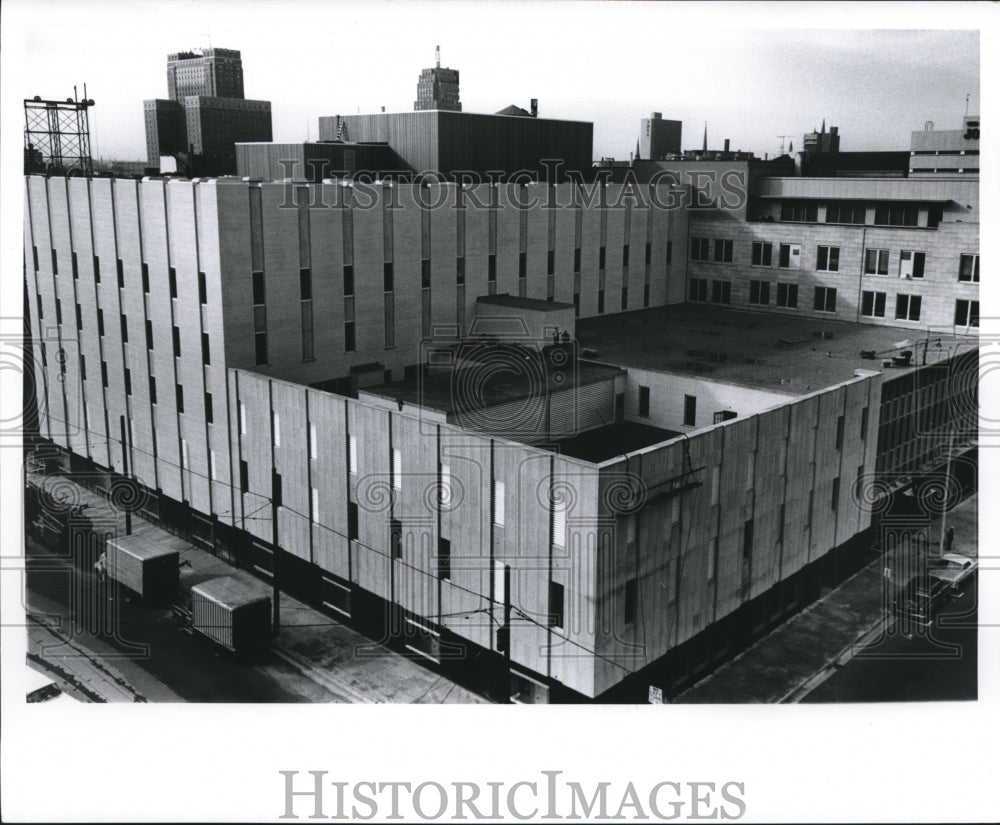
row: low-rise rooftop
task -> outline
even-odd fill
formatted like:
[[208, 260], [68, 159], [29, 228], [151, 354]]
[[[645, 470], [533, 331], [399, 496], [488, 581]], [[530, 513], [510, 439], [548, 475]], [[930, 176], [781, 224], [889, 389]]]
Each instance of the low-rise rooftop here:
[[[925, 356], [928, 365], [974, 347], [977, 339], [942, 332], [854, 323], [817, 318], [744, 311], [692, 304], [682, 304], [577, 320], [576, 333], [584, 357], [615, 365], [704, 377], [709, 380], [762, 388], [795, 396], [853, 379], [856, 370], [883, 371], [892, 376], [921, 366]], [[891, 366], [882, 366], [908, 350], [913, 354], [908, 367], [895, 360]], [[870, 358], [862, 357], [862, 352], [875, 355]]]

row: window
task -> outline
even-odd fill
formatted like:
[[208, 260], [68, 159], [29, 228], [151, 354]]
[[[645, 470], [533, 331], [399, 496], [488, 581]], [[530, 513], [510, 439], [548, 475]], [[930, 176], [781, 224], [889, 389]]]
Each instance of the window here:
[[148, 294], [150, 290], [149, 271], [148, 264], [142, 261], [141, 266], [142, 289], [144, 293]]
[[241, 401], [239, 404], [239, 427], [241, 435], [246, 435], [247, 429], [246, 409], [245, 404]]
[[358, 471], [358, 463], [357, 440], [356, 436], [352, 435], [348, 435], [348, 468], [350, 474], [356, 474]]
[[960, 257], [960, 269], [958, 279], [961, 282], [979, 282], [979, 254], [962, 254]]
[[57, 324], [61, 325], [62, 323], [61, 301], [59, 298], [55, 298], [55, 304], [56, 316]]
[[124, 383], [126, 395], [132, 395], [131, 372], [129, 368], [125, 368], [123, 372], [124, 378]]
[[553, 501], [552, 507], [553, 517], [553, 545], [557, 547], [565, 547], [566, 543], [567, 521], [566, 517], [567, 509], [567, 499], [564, 497]]
[[639, 386], [638, 403], [638, 412], [639, 416], [648, 418], [650, 414], [650, 388], [646, 386]]
[[[96, 284], [100, 284], [101, 280], [100, 261], [99, 256], [93, 254], [93, 258], [94, 278]], [[36, 269], [37, 271], [37, 264]]]
[[[105, 333], [104, 322], [103, 310], [99, 308], [97, 310], [97, 327], [99, 336], [103, 337]], [[120, 317], [124, 320], [124, 314]], [[124, 327], [124, 323], [121, 325]]]
[[183, 386], [177, 383], [176, 388], [176, 401], [177, 409], [178, 413], [184, 413], [184, 403]]
[[806, 201], [782, 201], [780, 219], [783, 222], [816, 222], [818, 209], [816, 202]]
[[[550, 249], [547, 253], [547, 274], [550, 275], [554, 274], [555, 264], [555, 251]], [[627, 246], [625, 249], [626, 264], [627, 266]]]
[[[424, 258], [421, 262], [421, 289], [429, 289], [431, 286], [431, 260]], [[492, 260], [493, 273], [493, 278], [490, 279], [495, 281], [495, 256], [490, 256]]]
[[267, 332], [258, 332], [254, 334], [255, 354], [255, 361], [256, 365], [262, 365], [266, 364], [268, 359], [267, 336]]
[[715, 576], [716, 559], [718, 552], [718, 538], [714, 538], [707, 547], [707, 578], [710, 582]]
[[801, 260], [801, 247], [796, 244], [783, 244], [779, 244], [779, 262], [778, 266], [781, 268], [798, 268]]
[[826, 220], [827, 223], [844, 224], [853, 224], [860, 225], [865, 223], [866, 208], [864, 203], [847, 201], [835, 201], [827, 203]]
[[759, 266], [771, 266], [772, 260], [772, 244], [768, 242], [752, 242], [752, 265]]
[[916, 321], [920, 320], [921, 299], [920, 295], [897, 294], [896, 311], [895, 316], [897, 320], [902, 320]]
[[836, 288], [828, 287], [815, 287], [814, 294], [814, 310], [819, 311], [828, 312], [832, 313], [836, 312], [836, 298], [837, 292]]
[[215, 422], [214, 421], [213, 398], [211, 392], [205, 392], [204, 395], [206, 422], [210, 424]]
[[178, 326], [172, 326], [173, 351], [175, 357], [180, 357], [181, 353], [180, 331]]
[[78, 302], [75, 306], [76, 327], [78, 331], [82, 331], [83, 327], [82, 314], [82, 307]]
[[391, 292], [394, 288], [394, 282], [393, 263], [391, 261], [383, 263], [383, 292]]
[[209, 461], [210, 477], [212, 481], [217, 481], [217, 461], [215, 449], [210, 449], [209, 454]]
[[833, 480], [831, 495], [831, 509], [835, 512], [838, 508], [840, 493], [840, 478], [838, 477]]
[[344, 344], [345, 352], [354, 352], [356, 348], [355, 331], [355, 321], [349, 321], [344, 324]]
[[78, 270], [78, 263], [77, 254], [75, 251], [71, 253], [71, 267], [72, 275], [74, 280], [78, 279], [79, 275]]
[[686, 426], [695, 426], [696, 414], [696, 408], [697, 400], [695, 396], [688, 395], [684, 395], [684, 411], [683, 424]]
[[955, 326], [972, 327], [979, 327], [979, 301], [960, 299], [956, 301], [955, 322]]
[[345, 296], [354, 295], [354, 272], [353, 265], [345, 265], [343, 268], [343, 292]]
[[277, 412], [272, 412], [272, 422], [273, 444], [275, 448], [281, 448], [281, 432], [280, 417]]
[[759, 305], [769, 305], [769, 292], [770, 284], [766, 281], [751, 280], [749, 285], [750, 289], [749, 296], [749, 303]]
[[254, 305], [260, 305], [265, 304], [265, 290], [264, 273], [261, 271], [256, 271], [252, 273], [252, 297]]
[[603, 313], [605, 308], [605, 292], [602, 288], [598, 292], [598, 313]]
[[629, 625], [635, 622], [636, 617], [637, 597], [637, 579], [633, 577], [627, 580], [625, 584], [624, 595], [624, 621], [625, 625]]
[[248, 466], [247, 461], [240, 459], [240, 488], [242, 493], [247, 493], [249, 490]]
[[864, 273], [870, 275], [888, 275], [889, 250], [883, 249], [867, 249], [865, 252], [865, 266]]
[[108, 369], [106, 361], [102, 360], [101, 364], [102, 384], [103, 388], [108, 388]]
[[835, 272], [839, 271], [839, 247], [823, 246], [817, 246], [817, 260], [816, 269], [819, 271], [826, 271]]
[[710, 497], [710, 503], [713, 507], [720, 503], [721, 465], [715, 465], [712, 469], [711, 474]]
[[579, 272], [581, 269], [581, 261], [582, 253], [581, 249], [577, 248], [574, 251], [574, 272]]
[[123, 262], [120, 258], [116, 258], [116, 266], [117, 280], [119, 289], [124, 288], [124, 279]]
[[518, 274], [519, 278], [526, 278], [526, 252], [519, 252]]
[[308, 429], [308, 449], [310, 460], [317, 460], [318, 456], [317, 431], [317, 427], [314, 423], [310, 423]]
[[732, 263], [733, 259], [733, 241], [730, 239], [715, 239], [714, 244], [714, 261], [722, 263]]
[[837, 420], [835, 442], [835, 448], [838, 450], [843, 450], [844, 430], [845, 419], [844, 415], [840, 415]]
[[497, 526], [503, 527], [505, 523], [505, 485], [503, 481], [493, 480], [493, 523]]
[[283, 500], [283, 486], [281, 474], [272, 470], [272, 500], [274, 505], [278, 507], [282, 506]]
[[175, 267], [171, 266], [168, 269], [169, 293], [171, 298], [177, 298], [178, 293], [177, 288], [177, 284], [176, 271]]
[[599, 249], [599, 269], [604, 269], [606, 260], [606, 247], [602, 245]]
[[747, 519], [744, 523], [742, 550], [742, 557], [744, 562], [750, 562], [753, 550], [753, 528], [754, 526], [753, 519]]
[[402, 468], [401, 450], [393, 447], [391, 455], [391, 481], [393, 489], [397, 490], [401, 489]]
[[38, 256], [38, 250], [36, 245], [32, 245], [33, 266], [36, 273], [39, 269]]
[[86, 381], [87, 377], [86, 372], [86, 362], [84, 354], [80, 354], [79, 359], [79, 363], [81, 379]]
[[623, 286], [621, 294], [621, 310], [626, 310], [628, 305], [628, 286]]
[[650, 304], [650, 283], [645, 283], [643, 291], [643, 304], [644, 308], [648, 308]]
[[51, 255], [52, 267], [53, 275], [58, 275], [58, 268], [57, 253], [55, 248], [51, 248]]
[[564, 586], [560, 583], [549, 581], [549, 627], [562, 629], [564, 625]]
[[149, 390], [150, 400], [151, 404], [157, 404], [156, 380], [154, 376], [149, 376]]
[[466, 273], [465, 266], [465, 256], [460, 256], [456, 258], [456, 284], [461, 285], [465, 284]]
[[712, 303], [729, 304], [731, 296], [731, 283], [727, 281], [712, 280]]
[[645, 251], [644, 262], [646, 266], [651, 265], [652, 253], [652, 242], [645, 242]]
[[207, 285], [205, 272], [199, 270], [198, 275], [199, 299], [200, 304], [205, 305], [207, 304]]
[[666, 250], [666, 263], [670, 265], [672, 258], [672, 241], [667, 241]]
[[437, 574], [439, 579], [444, 580], [451, 580], [451, 545], [448, 539], [439, 538], [438, 543]]
[[862, 441], [865, 441], [867, 437], [868, 426], [869, 422], [869, 409], [867, 406], [862, 409], [861, 413], [860, 432], [860, 437]]
[[918, 211], [916, 206], [902, 205], [876, 204], [874, 221], [875, 225], [894, 226], [917, 226]]
[[348, 524], [348, 537], [349, 541], [356, 541], [359, 537], [359, 513], [357, 503], [349, 501], [347, 504]]
[[866, 291], [862, 291], [862, 303], [861, 314], [865, 317], [885, 317], [885, 313], [886, 293], [882, 292]]
[[776, 289], [776, 306], [786, 308], [797, 308], [797, 284], [778, 283]]
[[319, 523], [319, 492], [317, 488], [313, 487], [310, 490], [310, 518], [313, 523]]
[[690, 301], [703, 302], [707, 302], [708, 287], [708, 283], [707, 279], [699, 279], [691, 278], [689, 281], [688, 298]]
[[908, 250], [902, 250], [900, 253], [900, 263], [899, 276], [903, 278], [923, 279], [924, 275], [925, 261], [926, 256], [924, 252]]
[[691, 237], [690, 242], [690, 256], [692, 261], [709, 261], [709, 238]]
[[[203, 364], [208, 365], [211, 363], [210, 358], [210, 346], [209, 333], [201, 333], [202, 351]], [[150, 329], [150, 336], [151, 334], [151, 327]]]

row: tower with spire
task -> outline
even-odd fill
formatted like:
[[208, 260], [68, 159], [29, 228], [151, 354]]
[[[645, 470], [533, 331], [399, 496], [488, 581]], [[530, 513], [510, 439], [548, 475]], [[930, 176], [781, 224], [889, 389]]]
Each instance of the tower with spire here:
[[440, 46], [436, 46], [435, 53], [435, 67], [423, 69], [418, 81], [417, 92], [417, 99], [414, 104], [414, 111], [430, 110], [462, 111], [459, 95], [459, 71], [448, 68], [440, 68]]
[[[839, 152], [839, 140], [838, 127], [832, 125], [827, 132], [825, 118], [823, 118], [820, 131], [814, 130], [810, 133], [803, 134], [802, 150], [814, 154], [826, 154]], [[791, 148], [788, 153], [791, 154]]]

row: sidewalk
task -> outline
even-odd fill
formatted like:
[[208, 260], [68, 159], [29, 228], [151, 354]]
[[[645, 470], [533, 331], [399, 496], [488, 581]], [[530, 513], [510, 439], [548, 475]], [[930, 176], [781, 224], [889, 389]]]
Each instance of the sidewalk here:
[[[280, 597], [280, 629], [269, 646], [273, 652], [305, 676], [323, 687], [359, 703], [487, 704], [487, 700], [398, 653], [379, 644], [325, 614], [283, 593]], [[180, 589], [186, 593], [199, 583], [218, 576], [232, 576], [267, 595], [272, 596], [271, 587], [244, 570], [237, 569], [212, 554], [133, 514], [131, 535], [141, 535], [157, 545], [178, 549], [183, 565], [180, 570]], [[88, 518], [116, 523], [120, 534], [124, 534], [124, 516], [114, 510], [104, 497], [61, 476], [45, 478], [45, 488], [57, 485], [64, 496], [72, 494], [74, 502], [89, 505], [85, 513]]]
[[[835, 667], [851, 658], [870, 636], [879, 633], [883, 622], [883, 560], [876, 559], [834, 590], [776, 629], [728, 663], [674, 699], [674, 704], [697, 703], [770, 703], [797, 702], [825, 680]], [[947, 524], [955, 529], [953, 552], [971, 556], [978, 556], [977, 510], [978, 496], [974, 494], [948, 513]], [[936, 544], [940, 520], [931, 525], [931, 540]]]

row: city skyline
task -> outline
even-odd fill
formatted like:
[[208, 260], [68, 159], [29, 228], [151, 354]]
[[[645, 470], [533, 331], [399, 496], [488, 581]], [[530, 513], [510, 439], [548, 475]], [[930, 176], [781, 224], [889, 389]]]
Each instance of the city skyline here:
[[[306, 3], [303, 8], [323, 33], [349, 19], [348, 37], [319, 33], [315, 48], [303, 49], [298, 39], [281, 42], [262, 21], [269, 4], [249, 4], [237, 25], [218, 3], [202, 1], [198, 23], [168, 20], [125, 51], [100, 50], [80, 33], [98, 25], [93, 17], [68, 8], [58, 24], [29, 24], [25, 29], [25, 95], [59, 99], [72, 93], [73, 83], [98, 102], [90, 116], [94, 156], [126, 160], [143, 157], [142, 100], [167, 95], [163, 58], [174, 50], [214, 46], [242, 51], [247, 97], [273, 100], [275, 141], [318, 139], [318, 118], [324, 115], [412, 111], [419, 72], [434, 65], [434, 47], [441, 45], [441, 66], [460, 70], [464, 111], [491, 114], [512, 103], [527, 108], [531, 98], [538, 98], [540, 117], [594, 122], [594, 158], [627, 159], [635, 147], [641, 120], [654, 111], [684, 123], [682, 149], [700, 148], [706, 121], [709, 148], [720, 148], [726, 138], [734, 149], [775, 156], [779, 147], [801, 149], [802, 135], [825, 123], [841, 127], [843, 151], [906, 149], [910, 134], [932, 119], [938, 128], [956, 128], [965, 112], [979, 113], [979, 33], [959, 30], [805, 30], [794, 26], [822, 24], [820, 11], [807, 18], [799, 8], [787, 15], [789, 29], [739, 29], [744, 8], [694, 11], [687, 6], [579, 5], [569, 26], [564, 13], [547, 5], [501, 9], [492, 4], [474, 14], [467, 6], [451, 5], [448, 15], [429, 14], [425, 3], [392, 8], [393, 30], [380, 28], [387, 17], [386, 5], [325, 7]], [[485, 48], [463, 33], [492, 20], [517, 30], [516, 49]], [[653, 37], [650, 48], [617, 31], [678, 30], [712, 32], [709, 52], [697, 36]], [[131, 26], [137, 19], [117, 14], [100, 18], [100, 30]], [[72, 67], [54, 58], [72, 48], [79, 56]], [[594, 48], [628, 59], [594, 61]], [[599, 46], [589, 33], [602, 32]], [[153, 1], [138, 8], [159, 8]]]

